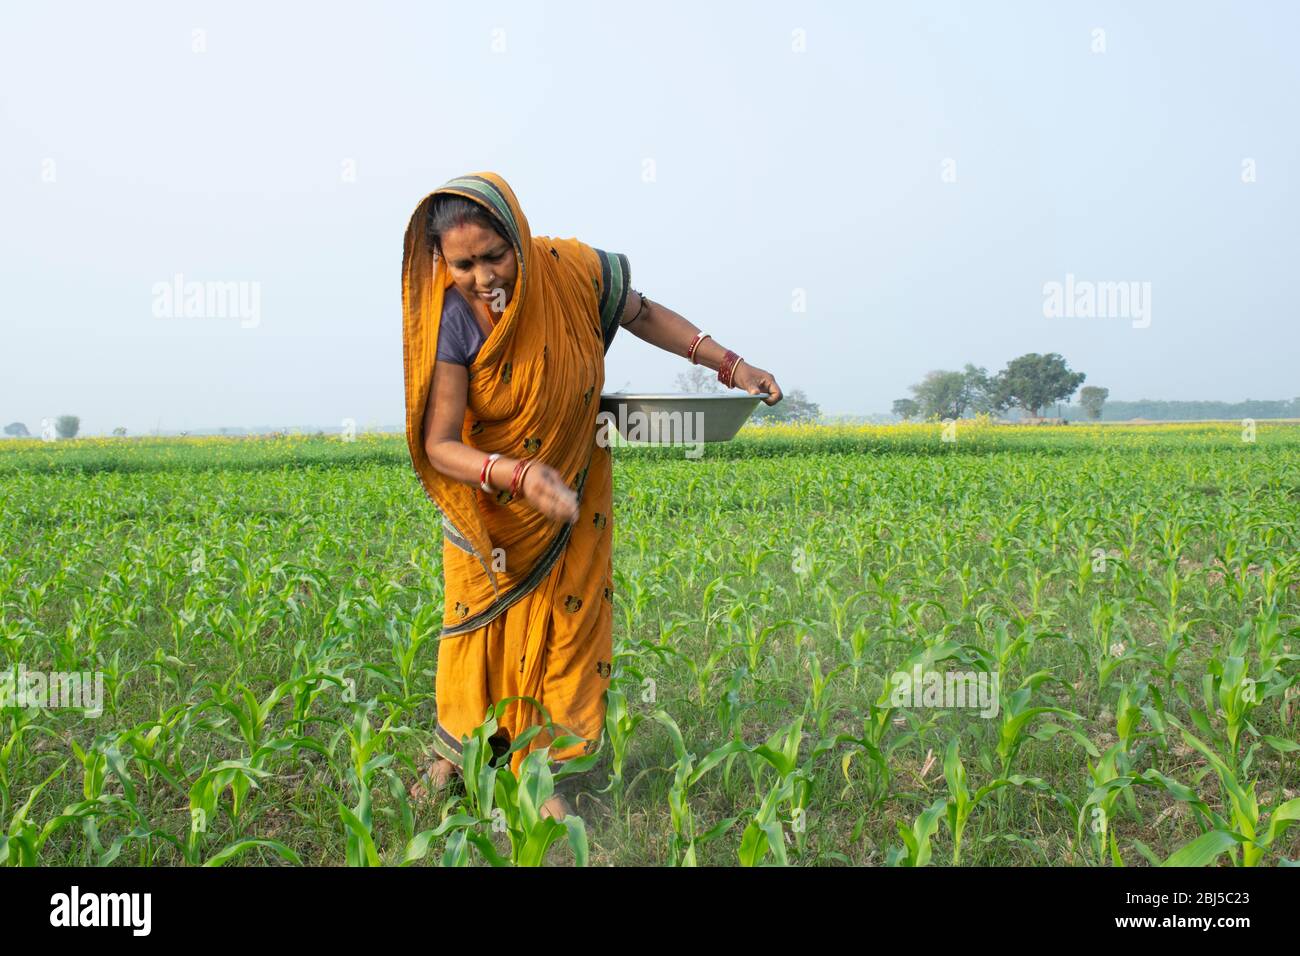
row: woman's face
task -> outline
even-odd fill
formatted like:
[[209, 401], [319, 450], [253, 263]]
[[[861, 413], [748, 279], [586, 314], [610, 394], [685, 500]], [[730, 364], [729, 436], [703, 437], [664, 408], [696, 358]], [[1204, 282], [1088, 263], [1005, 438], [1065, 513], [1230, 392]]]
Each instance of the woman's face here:
[[442, 254], [458, 290], [470, 301], [477, 299], [488, 305], [495, 313], [503, 313], [513, 294], [517, 270], [517, 260], [512, 244], [489, 228], [470, 222], [448, 229], [441, 237]]

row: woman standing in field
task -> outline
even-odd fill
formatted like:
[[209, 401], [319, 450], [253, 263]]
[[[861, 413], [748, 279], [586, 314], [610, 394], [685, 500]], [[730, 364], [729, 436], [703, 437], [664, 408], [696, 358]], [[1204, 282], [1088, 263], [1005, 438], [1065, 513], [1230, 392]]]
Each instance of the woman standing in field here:
[[[557, 762], [595, 751], [603, 739], [606, 693], [612, 669], [612, 462], [610, 448], [596, 437], [605, 353], [620, 325], [660, 348], [717, 370], [723, 383], [778, 402], [782, 395], [772, 374], [747, 364], [681, 317], [630, 288], [628, 259], [570, 239], [534, 237], [514, 193], [500, 176], [486, 172], [455, 178], [420, 201], [406, 229], [403, 268], [403, 335], [407, 438], [415, 470], [443, 516], [445, 607], [436, 671], [435, 761], [426, 778], [436, 791], [461, 767], [461, 738], [480, 725], [493, 704], [514, 697], [531, 697], [548, 710], [555, 736], [544, 730], [511, 757], [515, 773], [528, 752], [570, 733], [584, 741], [551, 753]], [[501, 716], [493, 750], [500, 758], [513, 738], [544, 719], [531, 703], [515, 699]], [[558, 792], [542, 809], [561, 820], [571, 810]]]

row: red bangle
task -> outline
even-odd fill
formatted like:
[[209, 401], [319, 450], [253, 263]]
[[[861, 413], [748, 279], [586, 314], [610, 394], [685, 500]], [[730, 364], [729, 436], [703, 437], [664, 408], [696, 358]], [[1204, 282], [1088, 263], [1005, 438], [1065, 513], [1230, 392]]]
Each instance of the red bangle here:
[[743, 361], [743, 358], [737, 355], [730, 368], [727, 383], [728, 387], [734, 387], [734, 378], [736, 370], [741, 362]]
[[699, 364], [695, 359], [695, 353], [700, 343], [706, 338], [712, 337], [710, 335], [702, 332], [698, 332], [689, 347], [687, 356], [692, 365]]
[[513, 474], [510, 491], [512, 501], [520, 491], [521, 493], [524, 478], [527, 472], [537, 459], [521, 459], [517, 465]]
[[497, 459], [501, 457], [500, 453], [492, 453], [486, 457], [480, 476], [480, 488], [486, 493], [491, 493], [492, 489], [489, 483], [490, 473], [491, 467]]
[[718, 380], [728, 388], [733, 387], [734, 375], [735, 369], [739, 362], [743, 360], [735, 351], [727, 349], [718, 371]]

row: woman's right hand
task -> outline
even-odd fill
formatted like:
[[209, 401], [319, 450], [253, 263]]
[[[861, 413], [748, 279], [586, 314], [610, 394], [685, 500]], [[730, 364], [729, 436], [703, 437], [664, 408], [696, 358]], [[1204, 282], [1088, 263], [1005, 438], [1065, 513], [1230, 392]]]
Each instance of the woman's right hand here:
[[574, 523], [578, 520], [579, 514], [577, 495], [565, 482], [560, 474], [553, 468], [537, 460], [528, 470], [524, 477], [522, 492], [526, 501], [535, 509], [553, 520]]

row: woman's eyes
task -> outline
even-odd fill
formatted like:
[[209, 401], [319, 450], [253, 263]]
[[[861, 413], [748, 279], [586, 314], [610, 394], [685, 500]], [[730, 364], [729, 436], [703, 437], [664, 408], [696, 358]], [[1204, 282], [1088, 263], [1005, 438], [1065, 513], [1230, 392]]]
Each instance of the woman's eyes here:
[[[452, 263], [453, 267], [462, 271], [466, 271], [472, 268], [472, 262], [462, 260], [462, 261]], [[504, 258], [509, 250], [507, 249], [493, 256], [489, 257], [489, 261], [497, 262]]]

